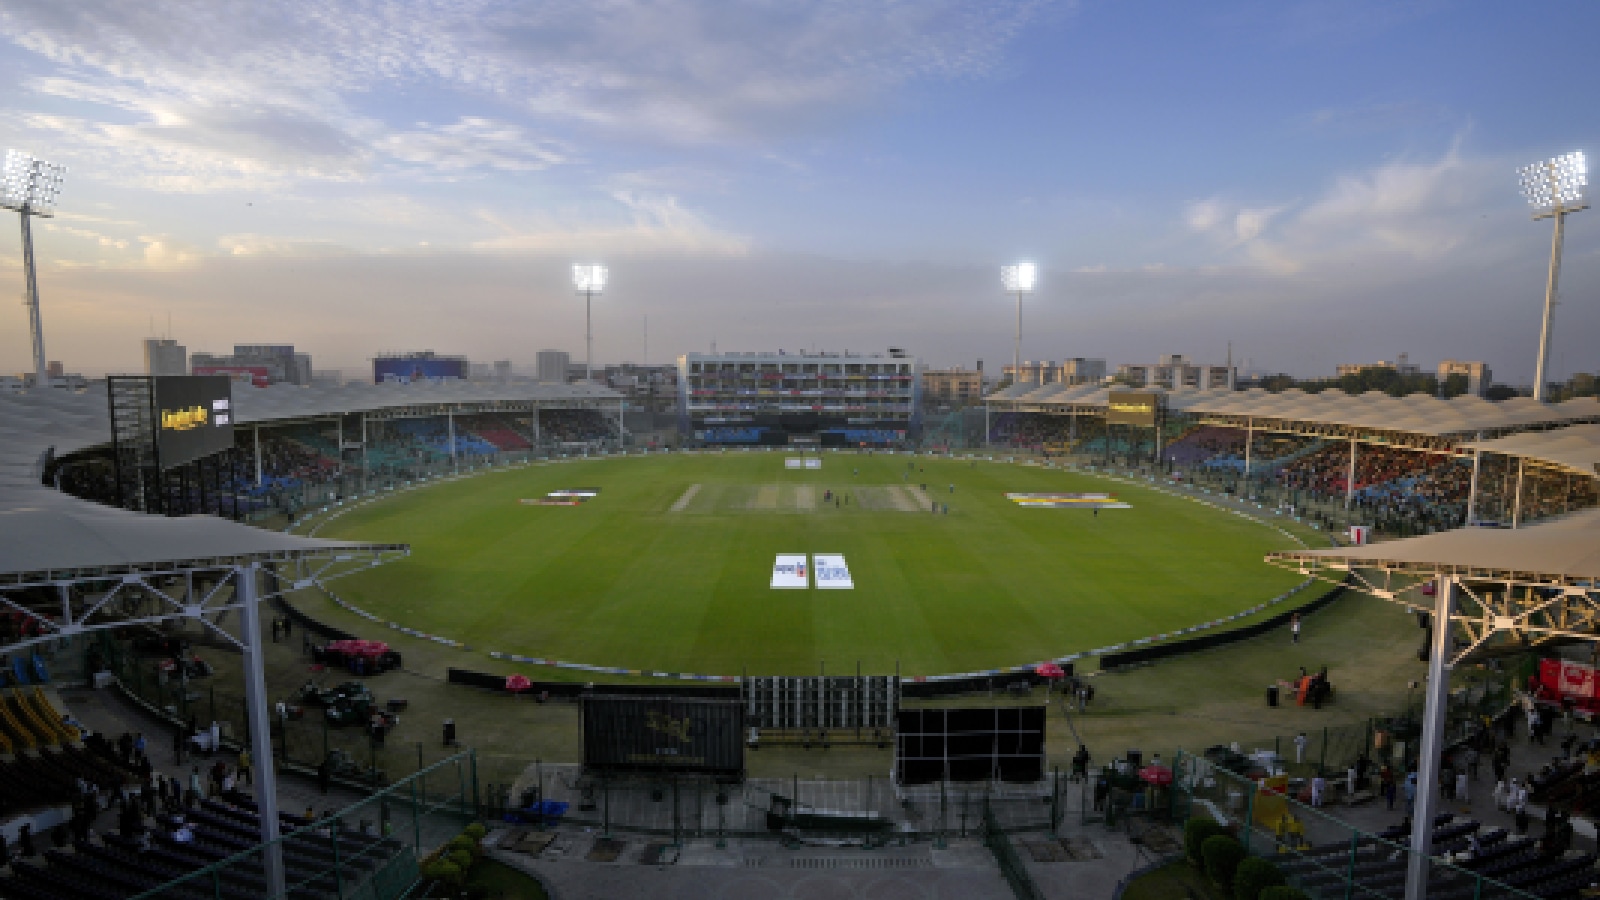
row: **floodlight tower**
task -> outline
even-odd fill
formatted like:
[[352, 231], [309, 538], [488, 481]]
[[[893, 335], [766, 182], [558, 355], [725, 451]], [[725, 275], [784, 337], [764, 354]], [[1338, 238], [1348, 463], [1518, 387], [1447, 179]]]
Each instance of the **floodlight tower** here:
[[1554, 232], [1533, 396], [1536, 401], [1544, 402], [1546, 389], [1548, 352], [1552, 331], [1553, 308], [1556, 302], [1565, 216], [1587, 207], [1584, 195], [1587, 182], [1585, 154], [1578, 151], [1526, 166], [1518, 170], [1521, 191], [1535, 210], [1533, 216], [1535, 220], [1548, 217], [1554, 219]]
[[20, 216], [25, 282], [24, 302], [29, 311], [32, 347], [36, 377], [35, 385], [40, 388], [49, 387], [30, 221], [33, 216], [52, 216], [66, 168], [38, 159], [23, 151], [8, 150], [0, 177], [0, 207], [16, 211]]
[[1014, 349], [1013, 384], [1019, 383], [1021, 374], [1020, 365], [1021, 315], [1023, 295], [1033, 292], [1036, 282], [1036, 266], [1032, 263], [1024, 262], [1013, 265], [1003, 266], [1001, 270], [1002, 282], [1007, 292], [1015, 294], [1017, 299], [1016, 330]]
[[585, 362], [587, 382], [592, 382], [592, 296], [602, 293], [607, 277], [607, 268], [602, 265], [590, 264], [573, 266], [573, 276], [575, 288], [586, 297], [586, 351]]

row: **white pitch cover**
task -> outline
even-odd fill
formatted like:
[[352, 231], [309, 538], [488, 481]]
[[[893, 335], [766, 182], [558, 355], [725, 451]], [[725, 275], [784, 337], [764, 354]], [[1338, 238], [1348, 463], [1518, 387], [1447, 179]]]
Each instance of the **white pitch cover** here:
[[813, 565], [816, 589], [853, 589], [854, 585], [844, 556], [840, 554], [813, 554]]
[[808, 575], [808, 560], [806, 554], [778, 554], [773, 567], [770, 585], [771, 589], [805, 589], [810, 587]]
[[785, 458], [785, 469], [820, 469], [822, 461], [820, 458], [791, 458]]

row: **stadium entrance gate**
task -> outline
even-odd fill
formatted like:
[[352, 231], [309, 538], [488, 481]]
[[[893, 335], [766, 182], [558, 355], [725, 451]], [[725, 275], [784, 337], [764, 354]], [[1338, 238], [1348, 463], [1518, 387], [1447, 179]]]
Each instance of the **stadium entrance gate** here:
[[761, 742], [812, 743], [873, 743], [884, 745], [891, 739], [899, 703], [899, 676], [784, 676], [746, 677], [742, 683], [746, 723], [752, 728], [751, 741], [753, 747]]

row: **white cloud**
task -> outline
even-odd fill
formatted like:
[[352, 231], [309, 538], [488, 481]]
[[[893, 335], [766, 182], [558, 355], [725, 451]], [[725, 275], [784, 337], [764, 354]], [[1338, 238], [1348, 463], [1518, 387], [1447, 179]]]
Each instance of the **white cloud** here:
[[744, 255], [750, 248], [750, 239], [716, 229], [699, 214], [684, 207], [675, 195], [617, 190], [612, 193], [615, 212], [604, 217], [604, 221], [596, 224], [592, 216], [574, 220], [547, 219], [531, 222], [516, 222], [483, 210], [479, 217], [502, 232], [499, 236], [474, 242], [472, 246], [481, 250], [556, 251], [572, 253], [622, 253], [670, 251], [727, 256]]
[[376, 141], [377, 149], [400, 161], [427, 166], [435, 170], [454, 173], [478, 168], [517, 172], [535, 171], [566, 162], [571, 152], [557, 142], [533, 138], [516, 124], [480, 117], [462, 117], [454, 123], [440, 127], [421, 125], [415, 130], [394, 132]]

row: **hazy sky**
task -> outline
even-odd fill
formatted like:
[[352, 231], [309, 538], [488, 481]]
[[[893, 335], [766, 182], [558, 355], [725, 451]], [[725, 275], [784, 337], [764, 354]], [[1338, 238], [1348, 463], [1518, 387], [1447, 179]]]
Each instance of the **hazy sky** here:
[[[570, 288], [571, 262], [607, 262], [612, 282], [594, 308], [598, 359], [640, 359], [663, 361], [690, 350], [906, 347], [935, 364], [1009, 361], [1013, 320], [997, 267], [1023, 257], [1041, 265], [1041, 285], [1024, 310], [1024, 357], [1101, 356], [1128, 363], [1174, 352], [1221, 363], [1228, 340], [1259, 367], [1308, 375], [1409, 350], [1414, 360], [1487, 359], [1499, 379], [1531, 379], [1551, 234], [1516, 194], [1515, 167], [1576, 148], [1600, 153], [1596, 2], [1099, 2], [496, 0], [323, 2], [8, 0], [0, 8], [0, 142], [70, 166], [59, 214], [35, 232], [49, 356], [85, 373], [137, 370], [152, 318], [192, 350], [226, 351], [233, 342], [294, 342], [325, 367], [356, 368], [378, 350], [425, 349], [526, 363], [543, 346], [583, 353], [583, 307]], [[1600, 210], [1570, 219], [1553, 374], [1600, 367]], [[0, 303], [0, 372], [29, 367], [25, 311]], [[19, 238], [12, 217], [0, 233], [0, 279], [21, 293]]]

